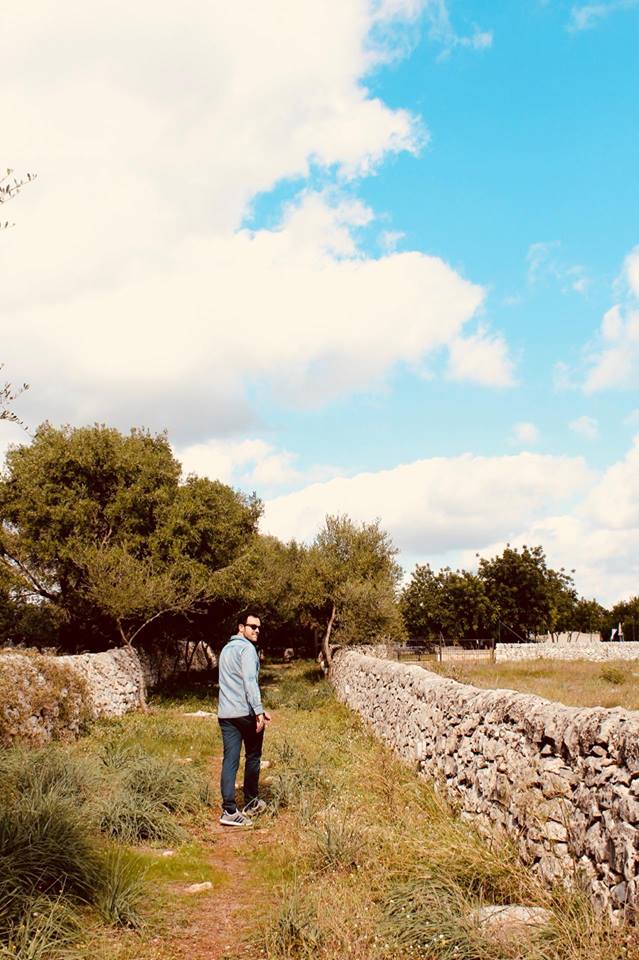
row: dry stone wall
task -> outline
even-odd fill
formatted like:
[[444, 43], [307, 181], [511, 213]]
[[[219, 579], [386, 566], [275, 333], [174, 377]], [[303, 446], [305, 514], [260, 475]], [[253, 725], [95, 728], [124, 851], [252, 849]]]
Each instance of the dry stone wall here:
[[132, 648], [118, 648], [103, 652], [57, 657], [56, 662], [67, 665], [82, 675], [86, 682], [92, 718], [121, 716], [144, 705], [146, 697], [146, 684], [144, 671], [141, 660], [136, 650]]
[[361, 715], [370, 728], [422, 774], [442, 784], [464, 814], [495, 833], [505, 832], [517, 842], [522, 858], [548, 881], [580, 875], [596, 905], [618, 917], [639, 910], [639, 713], [601, 708], [571, 708], [533, 696], [506, 690], [485, 690], [462, 684], [417, 667], [384, 660], [344, 648], [336, 653], [330, 675], [339, 698]]
[[74, 738], [87, 721], [103, 717], [117, 717], [144, 706], [148, 689], [164, 679], [187, 669], [202, 670], [215, 665], [215, 656], [207, 646], [185, 642], [156, 656], [128, 647], [101, 652], [71, 656], [47, 656], [13, 650], [0, 653], [0, 745], [8, 746], [18, 741], [37, 745], [55, 739]]
[[639, 660], [639, 642], [604, 642], [595, 640], [589, 643], [557, 643], [551, 642], [529, 643], [498, 643], [495, 647], [495, 658], [496, 662], [517, 661], [525, 661], [539, 659], [604, 661], [609, 660]]

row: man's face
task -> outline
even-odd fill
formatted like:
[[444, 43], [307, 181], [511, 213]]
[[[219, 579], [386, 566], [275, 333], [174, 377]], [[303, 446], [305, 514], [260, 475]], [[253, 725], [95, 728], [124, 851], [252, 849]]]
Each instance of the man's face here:
[[258, 641], [260, 628], [260, 619], [249, 615], [245, 624], [240, 624], [240, 633], [255, 644]]

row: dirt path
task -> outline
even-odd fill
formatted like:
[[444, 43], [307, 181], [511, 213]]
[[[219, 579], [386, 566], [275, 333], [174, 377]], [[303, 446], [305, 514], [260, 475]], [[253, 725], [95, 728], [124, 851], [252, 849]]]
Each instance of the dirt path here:
[[[255, 907], [271, 894], [255, 876], [251, 861], [256, 847], [269, 841], [268, 828], [258, 826], [248, 829], [224, 827], [218, 823], [218, 812], [212, 810], [210, 863], [226, 877], [222, 884], [200, 894], [193, 894], [193, 911], [188, 925], [175, 933], [172, 949], [176, 960], [257, 960], [266, 956], [250, 942], [250, 933], [254, 929]], [[220, 759], [215, 757], [212, 777], [219, 780]]]

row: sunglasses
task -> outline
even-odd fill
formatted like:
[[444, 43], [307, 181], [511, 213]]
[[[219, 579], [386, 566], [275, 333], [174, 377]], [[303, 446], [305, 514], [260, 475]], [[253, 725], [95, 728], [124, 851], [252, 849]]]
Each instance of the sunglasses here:
[[249, 624], [245, 624], [245, 629], [247, 628], [252, 630], [255, 631], [259, 631], [261, 626], [257, 625]]

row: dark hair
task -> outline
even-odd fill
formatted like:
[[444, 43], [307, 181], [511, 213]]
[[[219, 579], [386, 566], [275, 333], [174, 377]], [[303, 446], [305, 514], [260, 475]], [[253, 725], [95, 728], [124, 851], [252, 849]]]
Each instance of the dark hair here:
[[246, 625], [246, 621], [248, 617], [252, 616], [257, 619], [261, 619], [261, 615], [252, 608], [248, 608], [239, 615], [238, 621], [238, 625]]

